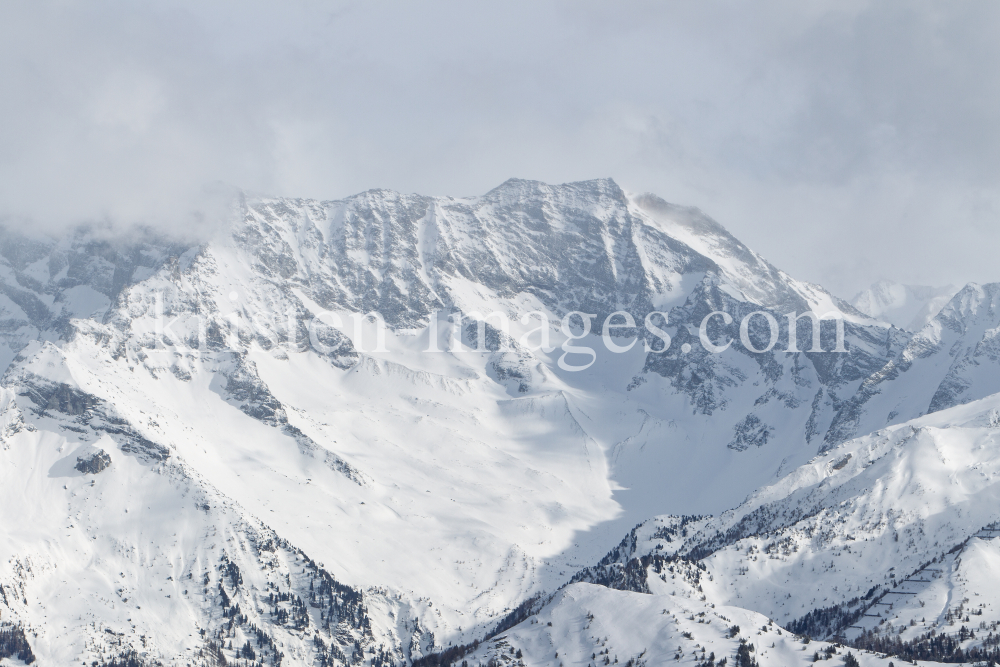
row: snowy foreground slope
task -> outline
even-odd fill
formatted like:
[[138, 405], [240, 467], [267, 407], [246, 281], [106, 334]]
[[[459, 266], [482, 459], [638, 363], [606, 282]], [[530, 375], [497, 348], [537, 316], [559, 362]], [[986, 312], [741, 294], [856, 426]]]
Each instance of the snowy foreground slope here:
[[[0, 348], [6, 368], [0, 387], [0, 656], [25, 643], [39, 664], [286, 664], [404, 664], [508, 630], [461, 659], [486, 662], [517, 637], [526, 664], [558, 664], [556, 649], [584, 665], [599, 653], [573, 615], [592, 605], [594, 631], [620, 647], [619, 658], [695, 660], [694, 642], [721, 657], [736, 654], [742, 636], [762, 664], [781, 664], [787, 651], [810, 658], [815, 650], [783, 630], [772, 650], [749, 629], [769, 623], [793, 624], [945, 551], [996, 518], [985, 501], [966, 516], [927, 519], [912, 555], [872, 528], [891, 522], [872, 508], [962, 506], [944, 477], [864, 497], [888, 486], [888, 461], [863, 474], [861, 447], [901, 446], [922, 462], [928, 453], [900, 435], [911, 425], [885, 428], [879, 401], [912, 402], [899, 421], [923, 415], [942, 383], [968, 382], [935, 410], [1000, 391], [988, 370], [993, 286], [968, 286], [917, 336], [872, 319], [821, 289], [786, 276], [697, 210], [673, 206], [651, 195], [629, 196], [610, 180], [553, 186], [514, 179], [481, 197], [455, 200], [373, 190], [342, 201], [246, 200], [213, 238], [195, 245], [140, 232], [117, 234], [86, 228], [58, 240], [0, 233]], [[755, 534], [812, 535], [848, 498], [803, 486], [821, 472], [836, 481], [854, 475], [859, 506], [871, 510], [864, 572], [848, 582], [813, 575], [794, 589], [738, 560], [736, 543]], [[660, 528], [673, 537], [659, 551], [688, 583], [678, 589], [629, 560], [653, 552]], [[992, 432], [988, 413], [979, 432], [959, 420], [936, 426], [967, 448], [966, 435]], [[975, 457], [956, 458], [952, 474], [971, 483], [986, 475]], [[883, 381], [917, 368], [934, 359], [919, 383]], [[631, 527], [656, 515], [675, 516], [644, 522], [626, 545], [602, 560]], [[592, 333], [583, 336], [580, 316], [563, 323], [572, 311], [592, 314]], [[808, 626], [819, 639], [851, 628]], [[828, 318], [815, 331], [807, 314]], [[769, 341], [768, 315], [779, 327]]]

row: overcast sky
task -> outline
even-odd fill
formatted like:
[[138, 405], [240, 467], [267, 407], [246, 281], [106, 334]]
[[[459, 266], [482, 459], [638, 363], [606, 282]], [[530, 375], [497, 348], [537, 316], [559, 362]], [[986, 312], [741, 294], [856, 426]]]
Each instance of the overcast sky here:
[[47, 227], [93, 219], [191, 226], [191, 211], [207, 210], [219, 183], [258, 193], [331, 199], [376, 187], [428, 194], [480, 195], [513, 175], [554, 183], [610, 176], [630, 191], [652, 191], [675, 203], [698, 206], [789, 274], [825, 285], [845, 298], [879, 278], [928, 284], [1000, 281], [1000, 105], [1000, 2], [960, 2], [583, 2], [350, 2], [260, 1], [88, 2], [6, 2], [0, 5], [0, 216]]

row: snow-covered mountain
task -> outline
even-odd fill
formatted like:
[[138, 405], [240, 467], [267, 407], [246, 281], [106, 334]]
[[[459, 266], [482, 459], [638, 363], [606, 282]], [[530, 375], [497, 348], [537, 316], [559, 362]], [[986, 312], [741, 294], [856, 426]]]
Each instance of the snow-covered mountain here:
[[954, 286], [937, 287], [906, 285], [883, 279], [857, 294], [849, 303], [860, 311], [876, 319], [883, 320], [908, 331], [919, 331], [937, 314], [958, 290]]
[[859, 390], [840, 410], [827, 434], [828, 442], [836, 442], [933, 412], [988, 396], [1000, 391], [999, 350], [996, 338], [1000, 325], [1000, 284], [979, 285], [972, 283], [961, 289], [928, 324], [911, 338], [900, 355], [864, 382]]
[[[495, 635], [469, 656], [500, 659], [497, 629], [529, 633], [532, 642], [557, 641], [531, 612], [572, 616], [592, 599], [645, 619], [653, 586], [606, 586], [637, 552], [603, 558], [631, 527], [656, 515], [719, 515], [719, 519], [655, 519], [705, 537], [668, 552], [691, 580], [731, 543], [714, 536], [755, 498], [796, 495], [818, 452], [884, 427], [881, 402], [913, 399], [898, 421], [993, 393], [987, 367], [992, 290], [970, 285], [916, 336], [864, 314], [815, 285], [800, 282], [775, 268], [702, 213], [647, 195], [629, 195], [609, 179], [558, 186], [513, 179], [481, 197], [458, 199], [371, 191], [340, 201], [245, 199], [212, 237], [194, 244], [139, 231], [123, 234], [88, 227], [55, 239], [7, 229], [0, 236], [0, 335], [6, 368], [0, 387], [0, 499], [0, 624], [0, 648], [26, 642], [41, 664], [222, 664], [402, 664]], [[735, 625], [793, 621], [835, 598], [801, 597], [799, 615], [783, 614], [758, 591], [745, 599], [723, 587], [698, 603], [726, 605]], [[662, 603], [677, 627], [701, 637], [693, 590], [683, 589], [684, 605]], [[923, 357], [937, 360], [920, 379], [940, 377], [925, 406], [910, 383], [881, 380], [917, 369]], [[718, 620], [699, 643], [739, 649], [739, 633], [726, 637]], [[961, 340], [967, 363], [941, 366]], [[947, 399], [934, 400], [940, 386], [956, 387]]]

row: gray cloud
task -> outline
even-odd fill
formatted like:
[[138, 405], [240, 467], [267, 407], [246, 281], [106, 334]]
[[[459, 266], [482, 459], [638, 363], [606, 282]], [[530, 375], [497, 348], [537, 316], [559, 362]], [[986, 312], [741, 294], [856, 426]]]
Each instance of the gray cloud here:
[[516, 3], [258, 2], [174, 2], [5, 2], [0, 16], [0, 215], [52, 228], [92, 218], [193, 230], [218, 216], [219, 183], [268, 194], [334, 198], [377, 186], [431, 194], [478, 195], [511, 176], [558, 182], [613, 175], [626, 189], [654, 191], [672, 201], [700, 206], [788, 272], [848, 295], [878, 277], [929, 283], [1000, 280], [990, 250], [1000, 241], [1000, 84], [1000, 6], [990, 2], [665, 3], [529, 2]]

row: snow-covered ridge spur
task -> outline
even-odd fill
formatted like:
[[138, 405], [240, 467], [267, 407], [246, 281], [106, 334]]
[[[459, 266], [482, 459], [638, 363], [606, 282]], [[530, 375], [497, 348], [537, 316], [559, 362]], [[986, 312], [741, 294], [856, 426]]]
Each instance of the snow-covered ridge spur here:
[[[601, 559], [632, 525], [659, 514], [717, 514], [841, 440], [831, 426], [864, 384], [892, 363], [917, 338], [864, 316], [817, 286], [798, 282], [773, 267], [697, 210], [672, 206], [650, 195], [631, 196], [609, 180], [553, 186], [514, 179], [481, 197], [460, 199], [371, 191], [340, 201], [244, 200], [224, 233], [197, 245], [169, 243], [151, 234], [101, 239], [83, 229], [62, 239], [30, 239], [8, 230], [0, 241], [0, 332], [9, 364], [3, 378], [3, 542], [3, 591], [16, 590], [2, 616], [18, 623], [41, 663], [104, 662], [133, 651], [137, 660], [183, 664], [236, 659], [248, 642], [257, 662], [289, 664], [403, 662], [483, 637], [526, 598], [558, 588]], [[596, 327], [620, 310], [642, 325], [650, 312], [665, 334], [613, 353]], [[573, 312], [593, 314], [594, 332], [571, 343], [595, 352], [585, 373], [562, 369], [563, 319]], [[799, 352], [788, 354], [787, 312], [843, 315], [823, 322], [819, 352], [811, 352], [811, 318], [796, 319]], [[741, 321], [755, 350], [766, 348], [772, 336], [761, 310], [785, 326], [771, 350], [756, 353], [741, 341]], [[993, 380], [985, 373], [962, 396], [988, 390]], [[711, 353], [698, 336], [705, 318], [709, 340], [726, 351]], [[512, 326], [508, 335], [489, 313], [505, 313]], [[274, 552], [248, 526], [285, 546]], [[457, 330], [447, 317], [476, 313]], [[535, 349], [547, 330], [554, 350]], [[630, 337], [609, 334], [612, 344], [627, 347]], [[839, 320], [845, 352], [836, 352]]]

